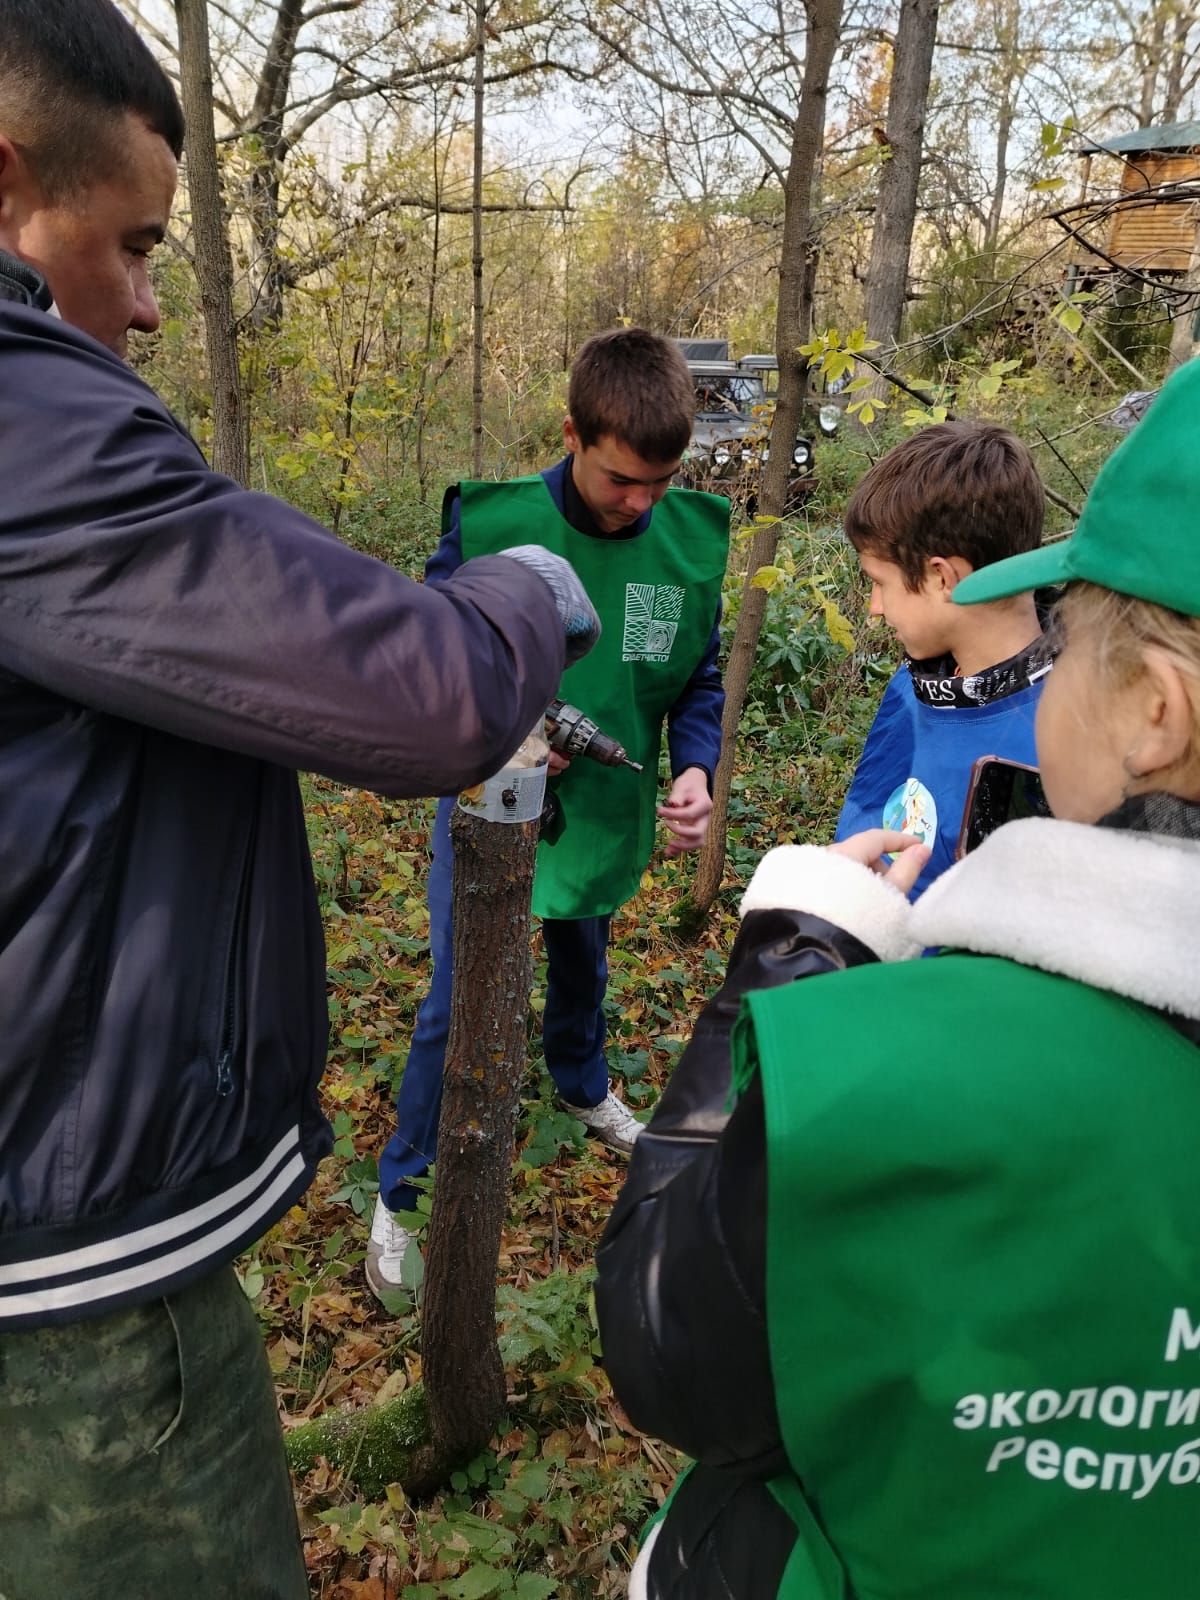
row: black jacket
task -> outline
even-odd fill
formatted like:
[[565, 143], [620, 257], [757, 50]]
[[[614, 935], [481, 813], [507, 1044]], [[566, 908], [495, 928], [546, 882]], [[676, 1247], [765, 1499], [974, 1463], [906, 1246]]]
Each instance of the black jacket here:
[[[654, 1547], [649, 1572], [651, 1600], [755, 1600], [775, 1594], [796, 1534], [793, 1526], [764, 1484], [786, 1465], [770, 1370], [765, 1311], [766, 1215], [765, 1123], [760, 1079], [754, 1078], [730, 1115], [730, 1035], [744, 993], [877, 960], [872, 951], [849, 933], [817, 917], [793, 911], [759, 910], [746, 914], [733, 949], [725, 982], [705, 1007], [651, 1121], [632, 1151], [627, 1177], [598, 1251], [597, 1307], [606, 1368], [617, 1394], [636, 1427], [685, 1451], [697, 1464], [679, 1491]], [[696, 1307], [711, 1306], [713, 1339], [694, 1337]]]
[[0, 829], [0, 1322], [48, 1323], [155, 1296], [225, 1262], [261, 1233], [302, 1193], [330, 1142], [316, 1093], [326, 1049], [324, 953], [295, 769], [310, 769], [393, 796], [449, 793], [496, 770], [553, 694], [563, 667], [563, 633], [550, 589], [532, 572], [502, 557], [468, 564], [448, 585], [429, 590], [343, 545], [295, 509], [217, 476], [155, 394], [111, 352], [37, 308], [0, 261]]

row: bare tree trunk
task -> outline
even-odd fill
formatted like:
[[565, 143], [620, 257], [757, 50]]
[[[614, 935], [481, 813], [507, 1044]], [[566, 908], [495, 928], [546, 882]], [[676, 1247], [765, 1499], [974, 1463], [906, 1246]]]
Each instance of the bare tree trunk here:
[[267, 51], [256, 86], [255, 99], [242, 130], [249, 135], [253, 163], [249, 181], [249, 220], [254, 239], [258, 282], [251, 313], [254, 330], [276, 330], [282, 321], [286, 275], [280, 252], [280, 194], [283, 169], [288, 151], [284, 130], [284, 115], [289, 96], [299, 33], [306, 20], [301, 0], [279, 0]]
[[473, 473], [477, 480], [483, 472], [483, 369], [484, 347], [483, 321], [484, 309], [483, 284], [483, 215], [482, 208], [484, 141], [484, 78], [486, 35], [487, 0], [475, 0], [474, 114], [473, 197], [472, 217], [473, 239], [472, 265], [473, 287], [473, 360], [472, 395]]
[[1161, 118], [1162, 123], [1172, 123], [1178, 120], [1183, 96], [1183, 80], [1187, 59], [1187, 36], [1192, 24], [1193, 12], [1190, 5], [1181, 5], [1174, 16], [1174, 32], [1167, 52], [1166, 73]]
[[178, 32], [181, 99], [186, 122], [187, 183], [191, 206], [195, 244], [194, 256], [204, 318], [207, 357], [212, 391], [213, 427], [212, 457], [214, 468], [244, 484], [248, 479], [248, 427], [239, 364], [236, 326], [232, 298], [233, 269], [217, 157], [213, 111], [213, 80], [205, 0], [174, 0]]
[[1140, 120], [1141, 126], [1149, 126], [1155, 119], [1155, 106], [1158, 76], [1162, 64], [1168, 0], [1160, 0], [1152, 9], [1150, 34], [1142, 43], [1138, 52], [1142, 60], [1142, 71]]
[[[433, 189], [433, 230], [424, 333], [424, 358], [419, 369], [417, 398], [415, 404], [416, 424], [415, 457], [420, 498], [423, 504], [428, 498], [428, 464], [425, 449], [429, 404], [429, 371], [432, 361], [434, 324], [436, 311], [438, 281], [441, 263], [441, 210], [443, 167], [439, 160], [440, 119], [437, 89], [432, 95], [433, 111], [432, 127], [433, 151], [432, 173]], [[446, 160], [448, 160], [454, 128], [447, 142]]]
[[888, 156], [881, 171], [867, 276], [866, 320], [869, 337], [879, 342], [885, 354], [896, 346], [905, 307], [909, 259], [916, 211], [926, 109], [939, 12], [939, 0], [902, 0], [896, 37], [886, 125]]
[[280, 253], [280, 189], [284, 155], [277, 126], [265, 127], [258, 136], [248, 185], [249, 199], [247, 214], [254, 242], [257, 275], [250, 321], [255, 333], [274, 331], [280, 327], [283, 318], [286, 277]]
[[[776, 330], [779, 389], [771, 426], [769, 459], [763, 475], [763, 513], [778, 519], [783, 515], [795, 441], [807, 377], [807, 359], [798, 352], [811, 330], [816, 244], [813, 235], [813, 203], [816, 175], [823, 143], [830, 70], [840, 35], [843, 0], [808, 0], [809, 27], [801, 101], [794, 125], [788, 172], [784, 190], [784, 215]], [[720, 888], [725, 862], [727, 814], [736, 750], [736, 738], [765, 615], [766, 591], [752, 584], [758, 569], [773, 562], [780, 534], [779, 521], [760, 524], [753, 533], [740, 608], [725, 675], [725, 704], [722, 727], [722, 752], [713, 783], [714, 808], [683, 921], [696, 923], [708, 912]]]
[[1003, 51], [1003, 82], [997, 114], [994, 183], [984, 231], [980, 276], [991, 282], [997, 277], [997, 256], [1007, 188], [1009, 147], [1016, 106], [1017, 83], [1020, 73], [1019, 40], [1020, 11], [1017, 0], [1006, 0], [998, 22], [998, 41]]
[[486, 821], [456, 808], [451, 826], [454, 855], [452, 904], [454, 984], [438, 1141], [437, 1173], [427, 1256], [422, 1348], [423, 1374], [432, 1441], [406, 1486], [412, 1494], [431, 1492], [458, 1466], [483, 1449], [505, 1407], [505, 1379], [496, 1338], [495, 1295], [501, 1231], [506, 1211], [520, 1082], [525, 1060], [527, 1005], [532, 978], [530, 950], [530, 900], [539, 824]]

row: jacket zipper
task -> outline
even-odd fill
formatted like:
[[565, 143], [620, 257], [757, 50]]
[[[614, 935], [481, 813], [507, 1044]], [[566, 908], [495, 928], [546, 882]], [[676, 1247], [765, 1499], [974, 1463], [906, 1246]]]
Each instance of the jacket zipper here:
[[221, 1022], [215, 1068], [215, 1090], [218, 1097], [227, 1097], [234, 1089], [233, 1054], [241, 988], [239, 959], [249, 886], [253, 848], [257, 830], [257, 795], [255, 811], [246, 839], [226, 958], [220, 1017]]

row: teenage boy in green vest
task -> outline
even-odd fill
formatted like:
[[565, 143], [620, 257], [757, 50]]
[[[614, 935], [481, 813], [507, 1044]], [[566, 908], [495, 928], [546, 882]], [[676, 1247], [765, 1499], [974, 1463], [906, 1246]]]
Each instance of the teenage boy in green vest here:
[[[564, 434], [568, 455], [542, 474], [506, 483], [464, 483], [449, 490], [443, 510], [443, 538], [426, 569], [426, 582], [443, 582], [464, 560], [535, 541], [571, 560], [603, 622], [604, 634], [589, 658], [566, 672], [559, 692], [623, 744], [643, 772], [551, 757], [551, 774], [562, 825], [539, 848], [532, 909], [542, 919], [548, 969], [542, 1045], [561, 1102], [610, 1148], [629, 1151], [642, 1128], [610, 1087], [604, 1052], [607, 941], [612, 913], [635, 892], [652, 851], [657, 817], [669, 829], [668, 855], [696, 848], [704, 838], [711, 809], [710, 784], [719, 756], [723, 694], [718, 666], [720, 592], [729, 538], [729, 502], [714, 496], [669, 488], [691, 436], [695, 390], [677, 346], [640, 328], [623, 328], [595, 335], [581, 347], [571, 370]], [[398, 1099], [398, 1126], [380, 1161], [380, 1187], [367, 1257], [367, 1279], [377, 1294], [396, 1290], [412, 1235], [393, 1214], [412, 1210], [417, 1195], [411, 1184], [433, 1162], [452, 987], [450, 811], [452, 800], [438, 806], [428, 889], [433, 980], [418, 1017]], [[673, 781], [664, 804], [657, 805], [660, 740], [665, 719]]]

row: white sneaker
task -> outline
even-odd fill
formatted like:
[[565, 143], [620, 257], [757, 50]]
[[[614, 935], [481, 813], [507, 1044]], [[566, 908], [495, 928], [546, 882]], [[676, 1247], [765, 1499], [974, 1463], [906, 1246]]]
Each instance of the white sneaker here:
[[610, 1088], [604, 1100], [594, 1107], [579, 1107], [559, 1097], [564, 1108], [584, 1122], [591, 1134], [612, 1149], [625, 1153], [630, 1152], [643, 1130], [643, 1126]]
[[373, 1215], [365, 1264], [365, 1273], [368, 1284], [377, 1297], [396, 1294], [405, 1288], [403, 1272], [405, 1258], [410, 1248], [416, 1248], [417, 1236], [416, 1232], [402, 1226], [384, 1204], [378, 1195]]

